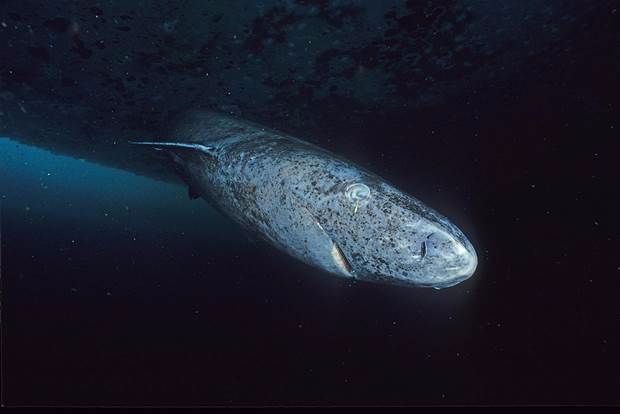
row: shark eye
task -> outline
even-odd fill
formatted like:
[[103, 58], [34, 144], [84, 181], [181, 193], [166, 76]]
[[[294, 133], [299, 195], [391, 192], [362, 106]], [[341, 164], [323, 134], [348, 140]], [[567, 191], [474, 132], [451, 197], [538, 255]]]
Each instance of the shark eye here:
[[366, 185], [362, 183], [355, 183], [350, 185], [346, 188], [345, 193], [346, 197], [353, 202], [357, 203], [361, 202], [366, 201], [370, 198], [370, 188]]

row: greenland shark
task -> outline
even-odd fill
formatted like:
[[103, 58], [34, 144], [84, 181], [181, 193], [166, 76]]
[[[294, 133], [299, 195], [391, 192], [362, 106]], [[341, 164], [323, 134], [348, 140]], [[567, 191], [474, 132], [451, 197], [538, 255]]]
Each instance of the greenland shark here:
[[477, 255], [472, 245], [461, 231], [446, 218], [417, 199], [400, 191], [378, 176], [315, 145], [253, 123], [209, 111], [196, 111], [187, 115], [173, 132], [173, 141], [133, 141], [132, 144], [147, 146], [168, 153], [188, 186], [191, 198], [202, 197], [242, 226], [297, 259], [328, 272], [345, 278], [440, 289], [454, 285], [471, 277], [477, 267]]

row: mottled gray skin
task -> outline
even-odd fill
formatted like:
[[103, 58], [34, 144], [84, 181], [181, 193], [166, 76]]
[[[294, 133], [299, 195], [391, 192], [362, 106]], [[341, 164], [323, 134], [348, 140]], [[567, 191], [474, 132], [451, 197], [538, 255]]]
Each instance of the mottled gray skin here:
[[470, 277], [477, 266], [477, 256], [471, 244], [459, 229], [442, 216], [413, 197], [401, 192], [377, 176], [309, 143], [254, 124], [211, 112], [195, 112], [181, 122], [170, 143], [142, 142], [171, 153], [174, 160], [179, 164], [193, 196], [205, 198], [244, 227], [259, 234], [278, 248], [307, 263], [339, 276], [361, 280], [439, 288], [452, 286]]

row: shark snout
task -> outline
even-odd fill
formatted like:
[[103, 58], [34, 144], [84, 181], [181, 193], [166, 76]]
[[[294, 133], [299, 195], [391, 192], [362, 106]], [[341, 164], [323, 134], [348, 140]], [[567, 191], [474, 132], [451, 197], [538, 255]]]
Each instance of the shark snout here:
[[470, 242], [466, 239], [460, 240], [444, 232], [435, 232], [428, 236], [426, 241], [423, 243], [425, 254], [424, 260], [434, 263], [435, 275], [434, 279], [429, 285], [435, 288], [441, 288], [453, 286], [471, 277], [476, 270], [478, 261], [476, 253]]
[[441, 287], [448, 287], [459, 283], [471, 277], [474, 273], [477, 267], [478, 259], [477, 261], [477, 256], [473, 248], [467, 249], [463, 247], [458, 249], [460, 250], [454, 265], [446, 268], [446, 279]]

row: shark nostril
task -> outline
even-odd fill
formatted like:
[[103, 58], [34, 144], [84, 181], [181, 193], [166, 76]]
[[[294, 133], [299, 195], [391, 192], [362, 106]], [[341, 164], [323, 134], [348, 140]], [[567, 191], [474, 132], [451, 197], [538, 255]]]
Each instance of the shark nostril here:
[[421, 244], [421, 246], [420, 255], [422, 259], [426, 256], [427, 250], [426, 241], [423, 241]]

